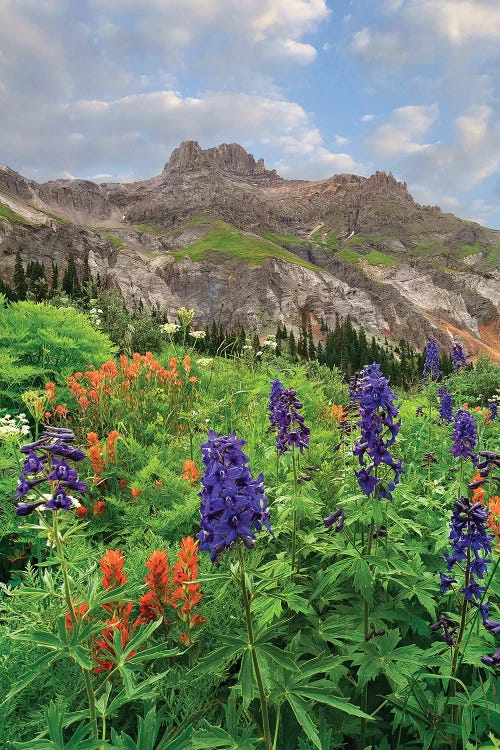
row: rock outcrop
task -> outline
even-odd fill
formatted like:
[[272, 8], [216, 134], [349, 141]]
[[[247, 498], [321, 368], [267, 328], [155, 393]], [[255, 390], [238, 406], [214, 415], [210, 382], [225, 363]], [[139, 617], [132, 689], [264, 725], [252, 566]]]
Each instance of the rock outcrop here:
[[[500, 319], [500, 233], [415, 203], [405, 184], [380, 171], [368, 178], [343, 173], [320, 181], [284, 180], [237, 144], [226, 144], [203, 150], [196, 141], [186, 141], [173, 151], [161, 174], [143, 182], [95, 184], [86, 180], [55, 180], [40, 185], [5, 167], [0, 167], [0, 201], [20, 218], [0, 218], [0, 277], [11, 283], [17, 250], [25, 261], [37, 260], [63, 268], [70, 254], [81, 269], [85, 263], [109, 285], [119, 287], [131, 304], [157, 305], [173, 314], [181, 305], [194, 306], [200, 326], [215, 318], [223, 323], [259, 328], [281, 321], [296, 327], [311, 314], [333, 322], [336, 314], [347, 315], [370, 332], [408, 340], [421, 347], [428, 335], [436, 335], [446, 346], [461, 330], [471, 353], [500, 354], [498, 335]], [[207, 235], [213, 221], [222, 219], [256, 238], [269, 231], [279, 257], [284, 248], [314, 265], [310, 268], [275, 258], [251, 265], [215, 243], [212, 252], [195, 261], [178, 253]]]

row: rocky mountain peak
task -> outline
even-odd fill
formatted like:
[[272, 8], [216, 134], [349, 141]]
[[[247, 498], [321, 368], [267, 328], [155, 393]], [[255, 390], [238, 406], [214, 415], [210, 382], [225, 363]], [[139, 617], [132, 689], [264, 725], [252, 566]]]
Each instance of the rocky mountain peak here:
[[267, 170], [263, 159], [261, 158], [256, 161], [253, 155], [248, 153], [242, 146], [236, 143], [228, 144], [221, 144], [215, 147], [203, 150], [197, 141], [183, 141], [172, 153], [169, 160], [165, 165], [163, 173], [170, 174], [176, 172], [186, 173], [203, 171], [218, 172], [230, 176], [241, 177], [249, 179], [268, 182], [282, 180], [275, 170]]

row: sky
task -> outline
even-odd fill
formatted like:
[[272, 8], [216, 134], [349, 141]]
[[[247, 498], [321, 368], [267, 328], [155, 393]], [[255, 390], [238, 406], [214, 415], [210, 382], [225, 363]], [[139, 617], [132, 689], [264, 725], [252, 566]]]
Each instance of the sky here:
[[286, 178], [321, 179], [346, 171], [367, 176], [381, 169], [406, 182], [415, 200], [500, 229], [500, 0], [233, 0], [0, 0], [0, 162], [39, 182], [67, 176], [121, 182], [143, 179], [160, 173], [172, 150], [183, 140], [197, 140], [203, 148], [236, 141]]

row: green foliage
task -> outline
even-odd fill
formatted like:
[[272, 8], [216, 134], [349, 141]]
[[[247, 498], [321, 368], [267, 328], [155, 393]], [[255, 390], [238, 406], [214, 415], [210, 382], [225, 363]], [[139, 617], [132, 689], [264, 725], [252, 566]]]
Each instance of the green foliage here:
[[[481, 655], [495, 651], [495, 638], [483, 628], [476, 609], [468, 608], [456, 663], [453, 675], [449, 648], [429, 627], [443, 612], [460, 622], [460, 588], [439, 597], [439, 573], [447, 567], [442, 555], [449, 551], [449, 519], [454, 500], [466, 492], [475, 467], [465, 461], [462, 471], [450, 452], [452, 427], [434, 422], [435, 403], [430, 417], [416, 417], [415, 409], [435, 397], [435, 388], [402, 395], [402, 427], [393, 450], [402, 457], [405, 472], [392, 502], [374, 501], [360, 493], [354, 472], [360, 465], [351, 448], [359, 436], [355, 415], [350, 417], [351, 431], [340, 440], [337, 422], [324, 407], [349, 403], [343, 365], [328, 366], [315, 359], [298, 364], [272, 354], [268, 359], [211, 357], [208, 364], [191, 352], [197, 382], [176, 401], [155, 391], [145, 379], [123, 390], [139, 403], [122, 398], [109, 416], [104, 401], [85, 422], [72, 410], [72, 425], [84, 435], [92, 428], [99, 432], [103, 452], [107, 427], [119, 430], [114, 453], [95, 484], [89, 460], [81, 463], [81, 476], [89, 481], [88, 517], [62, 523], [63, 551], [46, 546], [40, 529], [14, 517], [9, 497], [15, 489], [18, 439], [0, 443], [4, 578], [10, 584], [0, 590], [0, 692], [10, 700], [0, 707], [0, 741], [35, 750], [102, 747], [106, 750], [201, 750], [205, 748], [263, 748], [263, 715], [257, 661], [276, 750], [331, 750], [342, 747], [444, 750], [497, 747], [500, 732], [495, 672], [481, 663]], [[203, 596], [198, 608], [208, 623], [193, 632], [189, 649], [178, 640], [182, 624], [172, 608], [165, 631], [160, 622], [136, 628], [125, 643], [115, 631], [112, 643], [113, 677], [91, 674], [92, 640], [108, 616], [102, 606], [118, 598], [134, 603], [129, 622], [138, 618], [138, 599], [144, 592], [144, 564], [150, 552], [164, 548], [172, 566], [181, 537], [198, 533], [200, 484], [182, 477], [185, 460], [192, 457], [201, 470], [200, 447], [209, 428], [244, 437], [253, 475], [263, 472], [274, 536], [259, 534], [255, 549], [244, 549], [244, 572], [235, 550], [224, 554], [218, 569], [202, 553], [199, 572]], [[311, 434], [310, 448], [293, 462], [289, 452], [278, 460], [267, 414], [270, 381], [277, 378], [297, 390]], [[360, 351], [385, 358], [383, 368], [393, 367], [388, 347], [369, 342], [346, 321], [332, 331], [320, 326], [327, 340], [321, 356], [338, 352], [361, 365]], [[480, 360], [476, 369], [448, 378], [455, 397], [475, 403], [498, 376], [498, 367]], [[106, 549], [120, 549], [126, 556], [128, 581], [114, 593], [101, 590], [99, 559]], [[89, 602], [91, 618], [70, 631], [65, 625], [67, 610], [61, 564], [64, 555], [75, 602]], [[492, 563], [483, 581], [493, 620], [499, 619], [500, 586], [494, 569], [498, 551], [492, 550]], [[404, 341], [395, 351], [405, 385], [422, 364]], [[498, 450], [500, 422], [479, 422], [479, 450]], [[99, 745], [95, 743], [81, 671], [88, 671], [96, 696]], [[13, 338], [2, 354], [12, 375], [36, 364], [13, 359]], [[341, 506], [347, 515], [342, 531], [324, 527], [323, 519]], [[160, 358], [165, 367], [174, 353], [180, 363], [188, 350], [175, 340]], [[250, 640], [241, 582], [246, 586], [253, 636]], [[292, 569], [290, 552], [296, 517], [297, 565]], [[290, 334], [280, 328], [275, 338], [281, 347], [289, 346]], [[306, 326], [298, 345], [310, 355], [310, 336]], [[91, 508], [98, 500], [105, 504], [104, 515], [94, 515]], [[427, 466], [423, 457], [432, 450], [438, 460]], [[499, 491], [490, 478], [485, 497]]]
[[9, 408], [19, 403], [21, 389], [42, 387], [48, 380], [63, 384], [67, 375], [75, 371], [87, 368], [90, 363], [99, 364], [112, 356], [114, 350], [108, 338], [91, 326], [86, 316], [71, 308], [58, 309], [49, 305], [26, 301], [14, 303], [7, 307], [0, 307], [0, 328], [2, 335], [0, 342], [0, 392], [4, 405]]
[[486, 406], [500, 391], [500, 365], [484, 357], [480, 357], [476, 362], [474, 366], [468, 369], [463, 369], [458, 373], [451, 375], [447, 380], [450, 391], [453, 395], [470, 404]]
[[358, 253], [348, 247], [343, 247], [343, 249], [336, 254], [336, 258], [344, 263], [355, 264], [359, 263], [359, 259], [360, 257]]
[[119, 351], [130, 355], [134, 352], [144, 353], [151, 351], [156, 353], [162, 351], [163, 337], [159, 323], [150, 313], [144, 310], [133, 313], [128, 310], [123, 298], [118, 290], [99, 290], [96, 296], [92, 301], [94, 307], [102, 311], [99, 315], [100, 323], [100, 328], [111, 340], [117, 346]]

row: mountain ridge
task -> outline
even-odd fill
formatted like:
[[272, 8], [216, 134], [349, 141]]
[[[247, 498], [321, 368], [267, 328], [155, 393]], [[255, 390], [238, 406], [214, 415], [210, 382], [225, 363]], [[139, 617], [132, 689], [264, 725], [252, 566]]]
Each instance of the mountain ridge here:
[[[297, 327], [306, 316], [348, 315], [371, 332], [406, 339], [421, 347], [427, 335], [435, 335], [448, 348], [459, 330], [473, 355], [481, 351], [499, 356], [498, 324], [500, 320], [500, 232], [465, 221], [434, 207], [417, 205], [404, 183], [381, 171], [369, 177], [343, 174], [317, 181], [285, 180], [238, 144], [224, 144], [203, 150], [196, 141], [184, 141], [173, 152], [159, 175], [133, 183], [100, 183], [77, 179], [52, 180], [39, 184], [6, 167], [0, 167], [0, 202], [24, 220], [0, 219], [0, 249], [5, 260], [0, 274], [5, 281], [12, 280], [14, 255], [19, 250], [25, 260], [44, 258], [63, 264], [71, 254], [79, 267], [86, 263], [110, 286], [118, 286], [131, 304], [160, 305], [173, 313], [182, 303], [195, 308], [201, 324], [212, 318], [258, 328], [281, 321]], [[250, 295], [238, 314], [230, 298], [234, 272], [247, 277]], [[171, 286], [174, 282], [185, 290], [184, 298]], [[203, 282], [203, 272], [214, 284]], [[259, 270], [268, 263], [268, 274]]]

